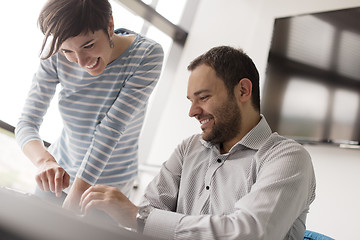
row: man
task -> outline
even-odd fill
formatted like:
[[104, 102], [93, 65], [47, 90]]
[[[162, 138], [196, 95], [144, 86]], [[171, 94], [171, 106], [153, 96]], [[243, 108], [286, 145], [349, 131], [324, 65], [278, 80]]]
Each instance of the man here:
[[141, 207], [137, 207], [116, 189], [104, 186], [94, 186], [84, 193], [81, 200], [82, 210], [86, 212], [94, 208], [102, 209], [115, 219], [119, 224], [136, 229], [146, 235], [167, 239], [270, 239], [274, 240], [287, 239], [303, 239], [307, 212], [315, 196], [315, 179], [311, 158], [304, 148], [293, 140], [287, 139], [272, 132], [265, 119], [260, 113], [259, 82], [259, 74], [252, 60], [241, 50], [225, 46], [213, 48], [193, 61], [188, 67], [191, 72], [189, 79], [187, 97], [192, 103], [189, 114], [200, 122], [203, 134], [193, 135], [179, 145], [168, 161], [163, 164], [159, 174], [147, 187]]

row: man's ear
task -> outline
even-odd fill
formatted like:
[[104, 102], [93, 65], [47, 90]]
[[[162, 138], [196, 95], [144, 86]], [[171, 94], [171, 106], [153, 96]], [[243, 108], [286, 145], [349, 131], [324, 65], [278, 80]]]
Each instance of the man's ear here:
[[242, 79], [241, 79], [235, 88], [235, 93], [240, 101], [241, 102], [245, 102], [251, 99], [252, 91], [252, 83], [248, 78], [244, 78]]

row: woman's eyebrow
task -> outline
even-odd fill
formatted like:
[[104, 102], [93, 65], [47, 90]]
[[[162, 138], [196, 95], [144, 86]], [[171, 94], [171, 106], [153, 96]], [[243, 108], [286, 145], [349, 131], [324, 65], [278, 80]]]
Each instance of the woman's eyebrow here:
[[95, 39], [92, 39], [88, 41], [81, 45], [80, 48], [81, 48], [87, 45]]
[[[87, 45], [91, 42], [95, 40], [93, 39], [86, 41], [85, 43], [80, 46], [80, 48], [81, 48]], [[67, 49], [62, 48], [59, 50], [64, 51], [72, 51]]]

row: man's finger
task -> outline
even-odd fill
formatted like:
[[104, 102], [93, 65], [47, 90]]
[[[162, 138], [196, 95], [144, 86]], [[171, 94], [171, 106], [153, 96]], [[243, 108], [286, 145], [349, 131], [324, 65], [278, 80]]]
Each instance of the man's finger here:
[[93, 193], [87, 197], [82, 201], [80, 201], [81, 205], [80, 204], [81, 212], [84, 213], [86, 215], [89, 211], [90, 210], [95, 208], [100, 209], [101, 209], [103, 202], [103, 198], [102, 193]]

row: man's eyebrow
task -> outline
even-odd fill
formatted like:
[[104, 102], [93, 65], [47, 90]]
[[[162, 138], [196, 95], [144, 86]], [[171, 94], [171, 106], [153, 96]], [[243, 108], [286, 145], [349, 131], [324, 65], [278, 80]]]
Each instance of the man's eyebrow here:
[[[91, 42], [95, 40], [94, 39], [90, 39], [92, 40], [87, 41], [83, 44], [79, 47], [81, 48], [87, 45]], [[63, 51], [70, 51], [70, 50], [62, 48], [60, 49]]]
[[[207, 89], [201, 89], [203, 90], [199, 90], [192, 94], [195, 96], [197, 96], [203, 93], [207, 93], [211, 91]], [[190, 101], [190, 97], [188, 96], [187, 97]]]

